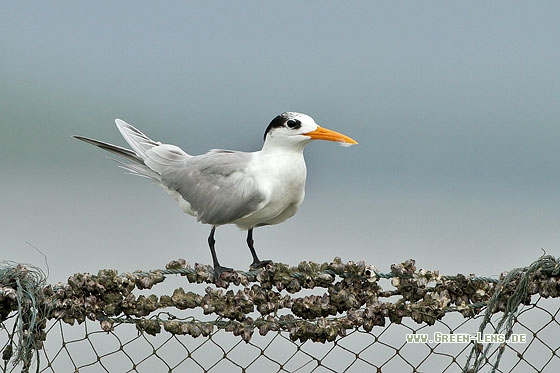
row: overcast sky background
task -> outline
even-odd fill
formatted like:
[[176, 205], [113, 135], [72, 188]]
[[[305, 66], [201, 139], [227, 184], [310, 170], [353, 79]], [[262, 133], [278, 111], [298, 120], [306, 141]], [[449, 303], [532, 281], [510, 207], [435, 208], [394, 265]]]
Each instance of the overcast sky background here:
[[[42, 257], [27, 242], [39, 248], [48, 258], [51, 282], [64, 281], [71, 273], [113, 268], [124, 271], [159, 268], [178, 256], [192, 262], [212, 263], [206, 241], [209, 229], [183, 213], [163, 191], [146, 180], [125, 175], [102, 151], [70, 138], [74, 133], [124, 145], [113, 119], [123, 118], [154, 139], [178, 145], [193, 155], [215, 148], [257, 151], [269, 120], [283, 111], [299, 111], [312, 115], [319, 124], [354, 137], [360, 144], [349, 149], [315, 141], [306, 148], [308, 171], [307, 196], [297, 215], [284, 224], [256, 229], [255, 242], [260, 257], [294, 265], [304, 260], [323, 262], [340, 255], [344, 261], [364, 259], [387, 273], [390, 264], [414, 258], [419, 266], [452, 275], [459, 272], [491, 275], [529, 264], [544, 252], [558, 256], [560, 241], [560, 47], [560, 5], [556, 2], [277, 2], [124, 2], [6, 2], [0, 14], [0, 159], [3, 177], [0, 186], [1, 259], [44, 266]], [[246, 270], [251, 260], [243, 232], [224, 226], [216, 232], [217, 250], [222, 264]]]

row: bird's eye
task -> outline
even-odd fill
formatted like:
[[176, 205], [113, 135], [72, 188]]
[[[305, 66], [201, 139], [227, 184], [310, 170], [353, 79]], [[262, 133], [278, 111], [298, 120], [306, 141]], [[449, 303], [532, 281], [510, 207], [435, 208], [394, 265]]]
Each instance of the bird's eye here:
[[301, 126], [301, 122], [299, 120], [295, 119], [290, 119], [286, 122], [286, 126], [291, 129], [296, 129], [300, 127]]

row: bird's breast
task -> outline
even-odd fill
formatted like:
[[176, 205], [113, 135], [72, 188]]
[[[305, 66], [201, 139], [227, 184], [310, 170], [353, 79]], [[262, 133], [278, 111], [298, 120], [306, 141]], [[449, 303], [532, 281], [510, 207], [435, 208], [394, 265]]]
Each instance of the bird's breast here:
[[305, 193], [306, 171], [305, 163], [302, 155], [299, 157], [288, 156], [282, 157], [262, 157], [256, 158], [254, 164], [251, 165], [251, 172], [254, 176], [258, 189], [266, 197], [260, 209], [245, 219], [244, 225], [249, 225], [254, 226], [279, 223], [294, 215], [304, 198]]
[[289, 154], [281, 156], [264, 156], [259, 167], [260, 170], [257, 176], [257, 181], [259, 188], [273, 200], [284, 201], [291, 203], [298, 201], [303, 198], [306, 179], [306, 166], [302, 154]]

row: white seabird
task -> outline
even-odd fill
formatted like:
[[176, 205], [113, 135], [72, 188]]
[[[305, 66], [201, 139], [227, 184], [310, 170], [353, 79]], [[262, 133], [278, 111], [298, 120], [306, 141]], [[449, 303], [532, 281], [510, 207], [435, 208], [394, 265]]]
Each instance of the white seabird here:
[[74, 137], [125, 158], [129, 163], [120, 162], [122, 167], [133, 174], [151, 179], [158, 184], [177, 201], [183, 211], [196, 217], [198, 221], [212, 226], [208, 241], [216, 274], [233, 270], [219, 264], [215, 250], [214, 232], [217, 226], [233, 223], [243, 230], [248, 230], [247, 243], [253, 258], [252, 268], [258, 268], [272, 262], [259, 260], [253, 245], [253, 229], [260, 226], [278, 224], [293, 216], [304, 199], [306, 176], [306, 166], [303, 154], [304, 147], [312, 140], [320, 139], [338, 142], [344, 145], [358, 144], [354, 139], [334, 131], [318, 126], [310, 116], [294, 112], [285, 112], [275, 117], [265, 131], [263, 148], [259, 151], [248, 152], [214, 149], [202, 155], [189, 155], [177, 146], [153, 141], [133, 126], [119, 119], [115, 121], [120, 132], [132, 150], [81, 136]]

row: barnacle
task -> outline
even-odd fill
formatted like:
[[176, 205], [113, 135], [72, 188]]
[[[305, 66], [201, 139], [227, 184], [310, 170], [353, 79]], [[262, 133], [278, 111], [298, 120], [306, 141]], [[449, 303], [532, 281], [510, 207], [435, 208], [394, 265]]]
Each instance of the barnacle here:
[[113, 331], [114, 327], [113, 328], [114, 322], [111, 320], [102, 320], [100, 323], [100, 325], [103, 331], [108, 332]]
[[166, 264], [165, 268], [168, 269], [178, 269], [187, 268], [187, 263], [185, 259], [181, 258], [175, 260], [173, 260]]
[[136, 322], [136, 326], [137, 330], [146, 332], [147, 333], [154, 336], [161, 332], [161, 326], [159, 320], [152, 320], [140, 319]]

